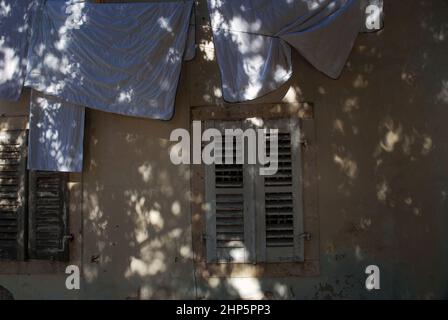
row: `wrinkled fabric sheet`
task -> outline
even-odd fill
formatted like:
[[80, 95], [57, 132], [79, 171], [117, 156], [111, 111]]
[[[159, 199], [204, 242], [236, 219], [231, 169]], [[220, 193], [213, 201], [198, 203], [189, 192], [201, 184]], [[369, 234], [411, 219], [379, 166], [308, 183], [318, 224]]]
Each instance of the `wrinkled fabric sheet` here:
[[29, 52], [26, 85], [49, 95], [53, 95], [72, 103], [108, 112], [132, 116], [166, 120], [171, 119], [174, 109], [174, 103], [183, 59], [186, 47], [193, 1], [166, 2], [162, 3], [106, 3], [100, 4], [88, 3], [72, 0], [62, 3], [60, 1], [48, 0], [37, 17], [34, 26]]
[[19, 99], [22, 89], [25, 77], [27, 52], [30, 29], [36, 6], [36, 0], [1, 0], [0, 3], [0, 99], [5, 100], [10, 100], [15, 101]]
[[217, 58], [221, 74], [224, 99], [229, 102], [240, 102], [255, 99], [277, 89], [292, 76], [291, 46], [294, 48], [316, 68], [330, 77], [338, 78], [347, 60], [361, 26], [362, 19], [359, 0], [232, 0], [208, 0], [208, 3]]
[[32, 90], [30, 104], [29, 142], [28, 143], [28, 168], [31, 170], [65, 172], [81, 172], [83, 165], [83, 144], [85, 117], [85, 108], [74, 104], [68, 103], [55, 97], [49, 96]]

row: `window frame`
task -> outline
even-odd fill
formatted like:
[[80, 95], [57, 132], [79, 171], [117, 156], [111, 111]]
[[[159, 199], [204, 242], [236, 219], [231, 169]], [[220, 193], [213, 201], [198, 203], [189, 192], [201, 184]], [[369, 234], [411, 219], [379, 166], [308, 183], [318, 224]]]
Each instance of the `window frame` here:
[[[68, 241], [69, 249], [69, 261], [34, 260], [32, 259], [20, 260], [0, 260], [0, 275], [41, 274], [64, 274], [66, 266], [72, 264], [81, 265], [82, 217], [82, 174], [78, 173], [69, 173], [66, 180], [67, 184], [67, 202], [69, 222], [68, 227], [70, 234], [74, 235], [73, 241]], [[28, 131], [28, 115], [20, 115], [18, 116], [0, 116], [0, 131]], [[26, 175], [29, 176], [29, 171], [26, 169]], [[28, 232], [28, 230], [23, 231]]]
[[261, 277], [316, 276], [320, 274], [319, 251], [319, 222], [317, 206], [317, 172], [315, 134], [313, 115], [313, 105], [309, 103], [244, 104], [226, 104], [222, 107], [208, 106], [192, 107], [190, 115], [190, 127], [194, 121], [202, 121], [203, 127], [205, 121], [214, 120], [224, 121], [241, 120], [249, 118], [273, 119], [298, 118], [300, 122], [303, 145], [301, 150], [302, 162], [302, 169], [303, 227], [306, 233], [311, 235], [309, 240], [304, 242], [304, 258], [302, 262], [266, 262], [254, 264], [250, 263], [207, 263], [207, 252], [205, 232], [205, 221], [204, 216], [207, 210], [205, 203], [205, 165], [191, 165], [191, 179], [192, 201], [191, 200], [193, 256], [196, 276], [204, 278], [217, 277]]

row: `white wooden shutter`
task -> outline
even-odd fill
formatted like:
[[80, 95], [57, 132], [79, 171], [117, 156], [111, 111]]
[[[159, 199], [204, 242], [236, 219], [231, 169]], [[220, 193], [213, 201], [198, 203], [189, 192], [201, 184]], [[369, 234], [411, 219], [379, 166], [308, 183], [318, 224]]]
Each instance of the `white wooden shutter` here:
[[[255, 186], [257, 219], [257, 262], [303, 261], [304, 254], [303, 243], [303, 210], [301, 176], [301, 148], [299, 119], [281, 119], [277, 120], [266, 120], [263, 125], [267, 129], [278, 129], [278, 170], [276, 174], [271, 176], [262, 176], [257, 173]], [[266, 146], [268, 154], [270, 153], [268, 140]], [[268, 130], [267, 140], [271, 137]]]
[[217, 128], [223, 133], [222, 145], [216, 144], [216, 157], [222, 159], [223, 164], [206, 165], [206, 200], [208, 209], [206, 215], [206, 236], [207, 262], [223, 262], [242, 263], [253, 262], [255, 249], [254, 244], [255, 237], [254, 230], [254, 210], [253, 201], [254, 197], [253, 188], [253, 172], [247, 165], [235, 163], [237, 157], [241, 156], [242, 150], [234, 143], [235, 152], [232, 157], [233, 164], [225, 164], [225, 145], [224, 130], [232, 128], [243, 129], [241, 121], [207, 121], [204, 128]]
[[0, 259], [15, 260], [24, 260], [25, 256], [25, 238], [26, 206], [26, 130], [9, 130], [0, 132]]

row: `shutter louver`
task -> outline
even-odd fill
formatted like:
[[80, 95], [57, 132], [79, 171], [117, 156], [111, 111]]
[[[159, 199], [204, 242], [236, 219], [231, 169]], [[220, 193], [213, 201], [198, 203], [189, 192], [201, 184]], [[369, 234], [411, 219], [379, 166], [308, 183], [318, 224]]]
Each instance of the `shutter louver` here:
[[293, 247], [294, 243], [294, 226], [293, 203], [293, 198], [292, 193], [266, 193], [266, 199], [265, 203], [266, 211], [266, 247]]
[[30, 259], [46, 259], [62, 261], [67, 261], [69, 257], [68, 244], [68, 218], [67, 195], [67, 174], [50, 172], [30, 172], [30, 192], [29, 201], [30, 223], [29, 233], [30, 245]]
[[217, 248], [244, 248], [244, 200], [241, 194], [217, 194], [216, 207], [216, 228]]
[[[206, 166], [206, 197], [207, 203], [210, 207], [207, 213], [206, 233], [207, 241], [207, 258], [208, 262], [233, 262], [238, 263], [249, 262], [253, 257], [253, 233], [250, 232], [254, 223], [253, 214], [247, 197], [251, 195], [251, 188], [244, 165], [236, 163], [237, 158], [242, 155], [242, 151], [236, 143], [236, 139], [231, 138], [229, 139], [233, 140], [233, 152], [231, 156], [226, 159], [226, 145], [225, 140], [215, 145], [215, 158], [222, 162]], [[217, 127], [223, 134], [226, 128], [236, 128], [241, 129], [241, 122], [219, 122]], [[213, 127], [214, 122], [207, 123], [207, 127]], [[226, 162], [226, 160], [231, 160], [232, 164]]]
[[[292, 192], [265, 192], [266, 232], [266, 247], [294, 247], [294, 217], [293, 196]], [[274, 176], [265, 176], [265, 188], [269, 190], [271, 187], [275, 190], [281, 187], [286, 187], [291, 188], [293, 179], [292, 174], [292, 160], [291, 133], [287, 132], [279, 132], [278, 137], [278, 171]], [[270, 143], [266, 144], [267, 154], [271, 154], [270, 147]], [[271, 136], [268, 132], [266, 138], [269, 143]]]
[[[266, 176], [265, 181], [265, 186], [292, 186], [292, 165], [291, 158], [292, 160], [291, 147], [291, 133], [284, 133], [278, 132], [278, 170], [276, 174], [272, 176]], [[267, 142], [269, 142], [271, 138], [270, 133], [266, 133], [266, 138]], [[266, 149], [268, 154], [270, 153], [269, 143], [267, 143]]]
[[[220, 146], [216, 144], [216, 157], [220, 159], [220, 164], [215, 164], [216, 210], [216, 228], [217, 248], [244, 248], [244, 208], [243, 185], [243, 164], [236, 164], [237, 152], [233, 152], [236, 148], [236, 141], [229, 141], [233, 144], [232, 156], [228, 159], [226, 157], [226, 151], [225, 142]], [[226, 164], [228, 160], [232, 161], [232, 164]], [[230, 191], [235, 188], [234, 192]]]
[[303, 218], [301, 192], [301, 181], [300, 131], [298, 119], [286, 119], [284, 120], [269, 120], [264, 123], [268, 131], [266, 135], [266, 147], [267, 155], [271, 155], [270, 144], [271, 136], [268, 129], [278, 129], [278, 146], [277, 159], [278, 171], [273, 176], [260, 176], [256, 178], [258, 218], [257, 222], [258, 238], [258, 248], [257, 257], [258, 261], [272, 262], [293, 261], [303, 261], [303, 240], [300, 236], [303, 232]]
[[25, 176], [26, 170], [26, 131], [21, 130], [0, 131], [0, 259], [13, 260], [24, 260], [25, 256], [24, 243], [25, 214], [26, 212]]

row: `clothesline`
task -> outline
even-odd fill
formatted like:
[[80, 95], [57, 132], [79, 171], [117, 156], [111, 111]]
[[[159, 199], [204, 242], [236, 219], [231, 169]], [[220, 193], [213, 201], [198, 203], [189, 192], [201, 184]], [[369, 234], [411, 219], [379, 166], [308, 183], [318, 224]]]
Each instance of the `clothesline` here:
[[239, 33], [251, 35], [260, 36], [271, 38], [279, 38], [279, 36], [265, 34], [253, 32], [243, 31], [239, 31], [231, 29], [221, 28], [211, 27], [207, 25], [202, 27], [205, 29], [217, 31], [223, 31], [235, 33]]

